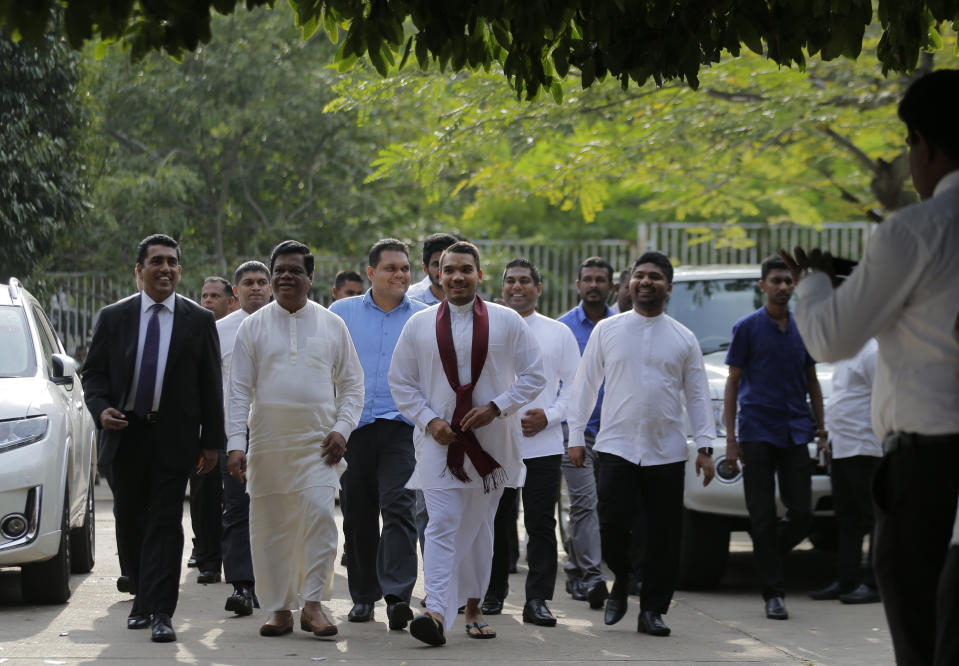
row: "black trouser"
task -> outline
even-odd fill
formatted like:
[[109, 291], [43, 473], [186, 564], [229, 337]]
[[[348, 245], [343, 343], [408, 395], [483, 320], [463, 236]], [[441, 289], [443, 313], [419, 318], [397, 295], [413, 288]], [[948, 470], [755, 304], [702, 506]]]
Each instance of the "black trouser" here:
[[115, 495], [117, 540], [129, 568], [128, 573], [136, 595], [131, 613], [165, 613], [172, 616], [177, 605], [184, 537], [182, 526], [183, 499], [190, 471], [190, 463], [179, 466], [169, 460], [164, 443], [156, 434], [155, 427], [132, 421], [127, 428], [112, 464], [112, 475]]
[[[881, 461], [873, 487], [876, 515], [875, 572], [895, 651], [896, 663], [901, 666], [934, 664], [935, 645], [942, 645], [944, 652], [957, 631], [954, 614], [937, 614], [937, 608], [954, 606], [959, 593], [959, 577], [945, 567], [959, 496], [959, 477], [956, 473], [954, 461], [959, 448], [959, 434], [951, 440], [936, 444], [918, 444], [889, 453]], [[888, 437], [883, 450], [890, 450]]]
[[644, 510], [645, 575], [640, 597], [641, 610], [665, 614], [668, 610], [678, 574], [682, 529], [685, 462], [645, 466], [634, 464], [616, 455], [598, 452], [599, 468], [598, 505], [603, 558], [616, 577], [611, 595], [626, 598], [628, 576], [632, 567], [630, 555], [631, 534], [636, 524], [635, 516], [640, 502]]
[[[557, 571], [556, 510], [561, 484], [561, 454], [547, 456], [525, 459], [526, 477], [522, 492], [525, 528], [528, 536], [527, 552], [528, 572], [525, 588], [526, 599], [552, 600]], [[517, 488], [506, 488], [498, 506], [494, 522], [494, 550], [490, 580], [486, 596], [504, 600], [508, 591], [509, 545], [509, 532], [516, 526], [516, 518], [512, 516], [512, 508], [516, 504]]]
[[[405, 488], [415, 465], [413, 427], [401, 421], [379, 419], [354, 431], [348, 440], [346, 456], [348, 468], [341, 479], [344, 543], [347, 559], [348, 585], [353, 603], [372, 603], [384, 596], [409, 603], [417, 575], [416, 539], [417, 532], [414, 520], [414, 492]], [[380, 514], [384, 523], [380, 534]]]
[[[126, 553], [124, 551], [124, 545], [121, 541], [116, 533], [116, 525], [118, 514], [117, 505], [115, 499], [116, 493], [113, 476], [112, 464], [98, 465], [98, 471], [101, 477], [105, 479], [114, 498], [113, 510], [115, 529], [115, 533], [117, 544], [118, 559], [120, 567], [121, 576], [129, 576], [130, 566], [128, 562]], [[98, 447], [102, 431], [97, 429], [97, 439]]]
[[191, 524], [194, 535], [194, 547], [198, 570], [220, 572], [222, 563], [221, 546], [221, 531], [223, 491], [220, 462], [219, 459], [215, 468], [206, 474], [198, 475], [195, 470], [191, 470], [189, 479]]
[[229, 474], [226, 463], [227, 454], [221, 454], [220, 465], [222, 472], [223, 496], [223, 505], [221, 529], [221, 548], [225, 581], [229, 583], [253, 583], [254, 579], [250, 546], [249, 521], [249, 512], [250, 498], [246, 491], [246, 482], [237, 480]]
[[[750, 518], [750, 532], [753, 542], [754, 560], [761, 583], [764, 599], [785, 596], [783, 567], [786, 554], [807, 536], [812, 523], [811, 496], [811, 476], [812, 464], [806, 444], [779, 446], [764, 442], [741, 442], [743, 469], [743, 480], [745, 499]], [[777, 517], [776, 496], [776, 480], [778, 476], [780, 498], [787, 510], [782, 518]]]
[[959, 663], [959, 631], [954, 630], [959, 626], [959, 544], [952, 544], [949, 549], [945, 564], [939, 582], [939, 592], [937, 600], [936, 616], [937, 624], [943, 628], [950, 628], [953, 630], [937, 630], [935, 658], [935, 664], [939, 666], [953, 666]]
[[[863, 583], [871, 587], [876, 586], [872, 565], [874, 542], [872, 535], [874, 523], [871, 488], [874, 475], [880, 461], [880, 457], [864, 455], [833, 459], [830, 468], [833, 502], [838, 528], [838, 581], [841, 591], [845, 592], [853, 590]], [[870, 535], [870, 551], [866, 566], [862, 566], [862, 542], [865, 535]]]

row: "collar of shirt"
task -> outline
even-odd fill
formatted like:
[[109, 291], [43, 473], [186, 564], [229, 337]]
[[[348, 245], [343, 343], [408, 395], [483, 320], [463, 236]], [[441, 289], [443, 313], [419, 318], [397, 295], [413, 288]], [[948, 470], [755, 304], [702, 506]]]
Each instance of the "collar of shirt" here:
[[163, 305], [166, 310], [172, 313], [174, 311], [176, 294], [173, 291], [167, 298], [162, 301], [154, 301], [145, 291], [141, 291], [141, 314], [148, 312], [149, 308], [158, 303]]
[[405, 293], [403, 299], [397, 306], [388, 312], [384, 310], [378, 305], [376, 303], [372, 295], [372, 288], [369, 288], [361, 298], [364, 306], [373, 308], [381, 313], [386, 315], [405, 310], [409, 310], [412, 306], [410, 298]]
[[[591, 329], [595, 326], [595, 322], [590, 319], [586, 313], [581, 300], [576, 309], [576, 314], [581, 324]], [[605, 308], [605, 312], [603, 316], [604, 319], [609, 317], [615, 314], [608, 305]]]

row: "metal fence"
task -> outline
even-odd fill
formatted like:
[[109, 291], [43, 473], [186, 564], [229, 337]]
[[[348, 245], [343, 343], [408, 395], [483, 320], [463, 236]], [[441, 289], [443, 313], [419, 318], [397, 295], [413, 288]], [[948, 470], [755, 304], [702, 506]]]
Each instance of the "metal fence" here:
[[[480, 290], [484, 297], [490, 299], [499, 297], [500, 278], [506, 262], [516, 257], [524, 257], [536, 264], [542, 274], [544, 287], [538, 310], [554, 318], [572, 308], [579, 301], [575, 285], [579, 263], [588, 256], [606, 257], [617, 273], [647, 249], [657, 249], [667, 253], [679, 263], [687, 265], [757, 263], [781, 247], [791, 248], [796, 245], [828, 249], [835, 254], [858, 260], [861, 256], [874, 225], [870, 223], [828, 223], [817, 229], [788, 225], [740, 224], [754, 244], [745, 249], [717, 248], [715, 241], [693, 244], [687, 231], [691, 227], [708, 227], [718, 231], [722, 224], [645, 223], [638, 225], [637, 242], [614, 239], [580, 242], [558, 241], [531, 242], [519, 240], [474, 240], [480, 250], [485, 279]], [[46, 309], [70, 354], [88, 345], [97, 312], [104, 306], [132, 293], [135, 287], [132, 272], [129, 278], [117, 281], [95, 273], [56, 273], [45, 276], [45, 291], [49, 296]], [[331, 300], [331, 288], [336, 273], [343, 269], [352, 269], [365, 276], [366, 257], [339, 257], [317, 256], [315, 262], [314, 287], [311, 297], [327, 306]], [[418, 252], [413, 250], [414, 280], [424, 277], [418, 266]], [[200, 295], [180, 288], [179, 292], [197, 301]]]

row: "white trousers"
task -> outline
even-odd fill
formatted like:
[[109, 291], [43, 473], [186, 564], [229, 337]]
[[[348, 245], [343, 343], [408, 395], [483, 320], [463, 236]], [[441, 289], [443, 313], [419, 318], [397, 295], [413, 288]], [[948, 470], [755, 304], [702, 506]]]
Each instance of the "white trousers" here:
[[487, 494], [480, 488], [436, 489], [423, 491], [429, 517], [425, 533], [424, 582], [428, 610], [443, 614], [446, 630], [452, 629], [459, 608], [470, 598], [482, 599], [489, 584], [493, 552], [493, 521], [503, 489], [499, 488]]
[[331, 577], [337, 546], [338, 535], [334, 515], [334, 487], [318, 486], [299, 491], [250, 498], [250, 530], [251, 550], [256, 591], [261, 608], [269, 611], [294, 610], [300, 607], [298, 596], [304, 601], [328, 600], [332, 588]]

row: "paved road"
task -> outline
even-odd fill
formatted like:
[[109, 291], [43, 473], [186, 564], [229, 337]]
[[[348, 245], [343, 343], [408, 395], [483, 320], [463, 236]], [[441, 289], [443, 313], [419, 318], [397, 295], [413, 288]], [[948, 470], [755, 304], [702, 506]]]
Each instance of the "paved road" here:
[[[221, 610], [231, 585], [197, 585], [195, 570], [183, 569], [180, 603], [173, 621], [180, 641], [170, 644], [152, 644], [147, 631], [131, 631], [124, 628], [132, 597], [116, 592], [117, 565], [109, 490], [97, 488], [97, 562], [92, 574], [73, 577], [74, 593], [68, 605], [48, 607], [27, 606], [20, 601], [18, 570], [0, 570], [0, 665], [17, 666], [28, 664], [128, 663], [151, 664], [308, 664], [326, 661], [366, 664], [491, 664], [623, 662], [658, 664], [893, 664], [891, 642], [880, 604], [846, 607], [836, 602], [812, 602], [804, 592], [829, 581], [830, 559], [810, 549], [792, 555], [788, 565], [790, 621], [766, 621], [752, 571], [748, 537], [735, 535], [729, 571], [721, 589], [707, 593], [677, 592], [666, 620], [674, 632], [668, 638], [655, 638], [635, 632], [638, 602], [632, 597], [629, 615], [612, 628], [603, 624], [601, 611], [591, 611], [585, 602], [573, 602], [558, 584], [556, 600], [550, 604], [560, 622], [554, 629], [523, 625], [521, 617], [524, 566], [509, 580], [514, 593], [507, 601], [503, 616], [490, 619], [500, 635], [494, 641], [469, 640], [459, 627], [453, 630], [445, 647], [432, 649], [417, 642], [406, 633], [387, 630], [383, 602], [378, 603], [374, 623], [347, 624], [348, 601], [344, 568], [337, 566], [331, 610], [341, 629], [337, 640], [322, 640], [300, 631], [281, 638], [260, 638], [256, 632], [265, 615], [259, 611], [247, 618], [237, 618]], [[188, 508], [185, 513], [185, 531], [189, 538]], [[422, 597], [422, 579], [413, 594]]]

